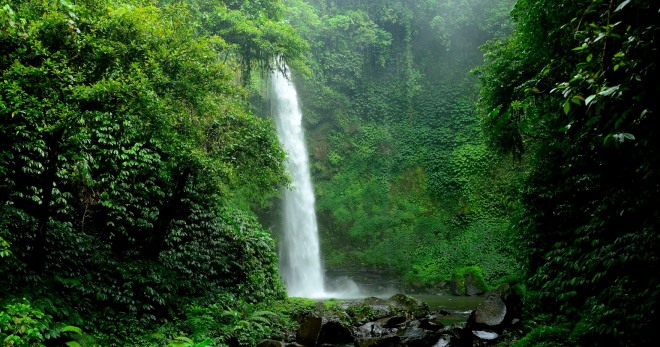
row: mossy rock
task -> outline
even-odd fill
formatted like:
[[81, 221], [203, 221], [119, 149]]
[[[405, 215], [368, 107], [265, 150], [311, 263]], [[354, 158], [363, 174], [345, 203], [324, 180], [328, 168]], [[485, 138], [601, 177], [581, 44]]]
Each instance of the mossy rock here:
[[410, 314], [417, 318], [421, 318], [426, 316], [429, 314], [430, 310], [429, 306], [425, 303], [419, 300], [407, 295], [403, 294], [395, 294], [386, 301], [398, 312], [405, 314]]
[[451, 291], [453, 295], [465, 295], [470, 296], [483, 294], [489, 290], [488, 286], [485, 281], [481, 268], [477, 266], [469, 266], [457, 270], [453, 275], [450, 284]]

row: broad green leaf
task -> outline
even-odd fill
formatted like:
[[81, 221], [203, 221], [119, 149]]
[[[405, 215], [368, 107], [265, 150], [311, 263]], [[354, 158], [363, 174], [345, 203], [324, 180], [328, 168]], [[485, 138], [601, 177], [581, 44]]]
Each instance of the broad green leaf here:
[[82, 335], [82, 329], [74, 326], [66, 326], [59, 330], [62, 332], [73, 332], [77, 334]]
[[570, 111], [571, 105], [570, 107], [570, 102], [567, 100], [563, 105], [563, 111], [567, 116]]

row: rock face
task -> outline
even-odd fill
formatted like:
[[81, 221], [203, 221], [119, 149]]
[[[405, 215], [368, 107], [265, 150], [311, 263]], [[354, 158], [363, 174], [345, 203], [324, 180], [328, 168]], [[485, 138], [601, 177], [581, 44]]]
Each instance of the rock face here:
[[296, 342], [302, 345], [307, 346], [316, 346], [322, 324], [322, 317], [308, 316], [304, 317], [296, 334]]
[[507, 307], [499, 295], [495, 294], [490, 294], [485, 301], [480, 304], [473, 313], [474, 317], [474, 323], [481, 324], [491, 327], [499, 326], [503, 322], [507, 312]]

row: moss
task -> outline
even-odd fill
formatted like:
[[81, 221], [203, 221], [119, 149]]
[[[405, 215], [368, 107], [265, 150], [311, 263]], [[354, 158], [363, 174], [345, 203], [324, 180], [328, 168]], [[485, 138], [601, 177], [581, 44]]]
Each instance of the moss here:
[[456, 270], [452, 276], [452, 281], [454, 288], [455, 293], [463, 295], [467, 294], [467, 290], [466, 285], [470, 284], [477, 289], [483, 292], [488, 291], [490, 288], [485, 281], [483, 273], [481, 268], [477, 266], [468, 266]]
[[566, 338], [570, 332], [569, 328], [562, 326], [556, 326], [542, 325], [536, 327], [527, 334], [521, 339], [515, 342], [511, 347], [557, 347], [566, 346], [567, 344]]

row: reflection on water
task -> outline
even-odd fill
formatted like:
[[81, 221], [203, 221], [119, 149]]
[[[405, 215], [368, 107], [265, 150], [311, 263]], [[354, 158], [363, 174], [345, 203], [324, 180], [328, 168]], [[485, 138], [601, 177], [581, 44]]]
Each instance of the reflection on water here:
[[483, 297], [478, 297], [474, 296], [470, 297], [462, 296], [449, 296], [427, 295], [413, 295], [414, 297], [427, 303], [432, 311], [439, 311], [443, 310], [448, 312], [450, 314], [439, 317], [438, 320], [443, 324], [448, 325], [465, 322], [473, 310], [486, 299]]
[[[386, 299], [397, 293], [406, 292], [401, 290], [401, 285], [395, 274], [379, 271], [368, 270], [356, 271], [338, 271], [325, 271], [327, 297], [316, 299], [326, 299], [333, 298], [342, 300], [358, 300], [373, 296]], [[428, 304], [432, 312], [445, 311], [449, 314], [438, 317], [438, 321], [446, 325], [466, 322], [470, 314], [486, 298], [473, 296], [472, 297], [460, 296], [411, 294], [412, 296]]]

